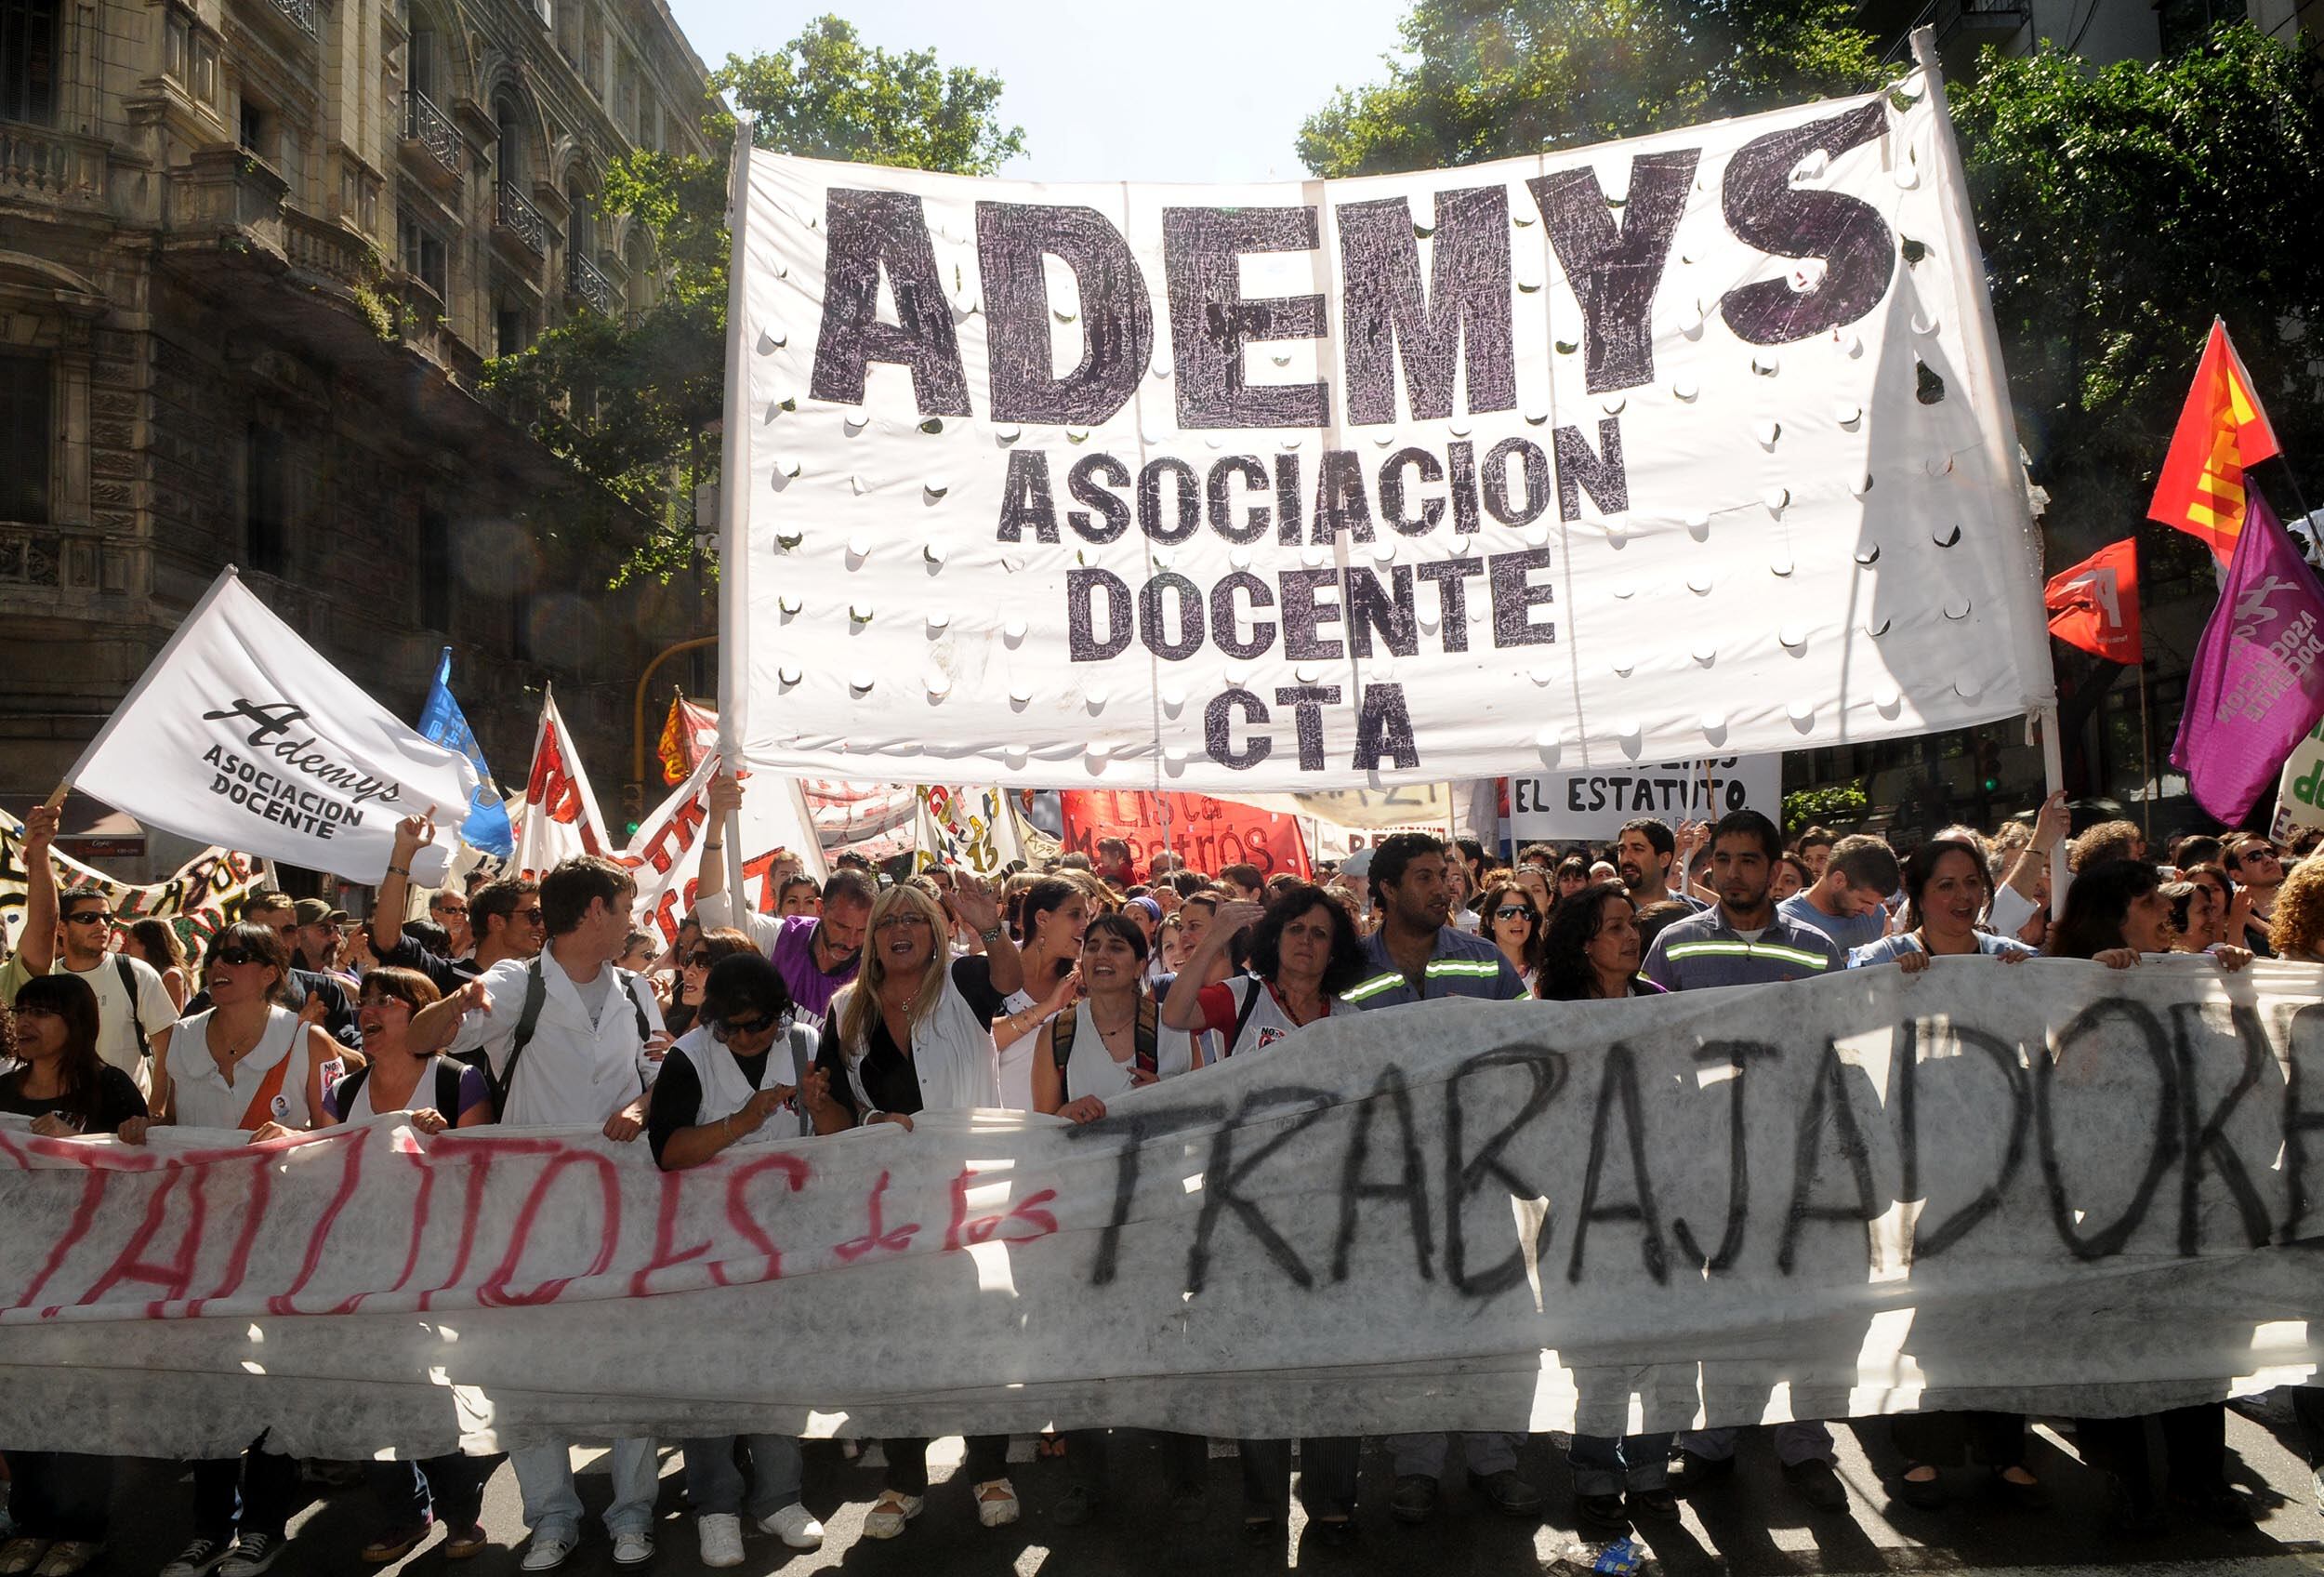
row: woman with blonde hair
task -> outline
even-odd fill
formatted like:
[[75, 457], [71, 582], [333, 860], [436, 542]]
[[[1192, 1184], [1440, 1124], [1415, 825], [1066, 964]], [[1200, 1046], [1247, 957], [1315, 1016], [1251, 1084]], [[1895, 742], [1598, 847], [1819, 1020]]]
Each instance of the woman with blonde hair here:
[[[931, 896], [907, 882], [881, 892], [870, 908], [858, 977], [834, 1000], [814, 1066], [821, 1076], [800, 1091], [817, 1134], [883, 1122], [911, 1129], [917, 1113], [998, 1107], [1000, 1068], [991, 1022], [1023, 982], [1023, 959], [1001, 927], [988, 888], [964, 871], [957, 884], [953, 908], [980, 934], [987, 950], [953, 959], [948, 953], [948, 917]], [[886, 1439], [887, 1484], [864, 1522], [865, 1538], [894, 1539], [922, 1509], [928, 1487], [925, 1438]], [[967, 1467], [983, 1525], [995, 1528], [1017, 1521], [1021, 1507], [1006, 1469], [1006, 1435], [970, 1436]]]

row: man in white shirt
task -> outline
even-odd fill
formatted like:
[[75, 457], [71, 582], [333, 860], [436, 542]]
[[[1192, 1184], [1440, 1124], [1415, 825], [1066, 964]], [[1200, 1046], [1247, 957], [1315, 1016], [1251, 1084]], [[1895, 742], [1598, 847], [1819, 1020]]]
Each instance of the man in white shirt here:
[[130, 1075], [142, 1092], [150, 1088], [151, 1038], [176, 1024], [177, 1012], [159, 974], [140, 960], [107, 950], [114, 919], [108, 897], [99, 888], [81, 887], [67, 894], [61, 901], [57, 959], [50, 972], [74, 974], [89, 985], [97, 996], [99, 1013], [99, 1054], [106, 1063]]
[[[416, 1044], [432, 1044], [454, 1015], [450, 1050], [484, 1052], [504, 1096], [501, 1122], [514, 1126], [592, 1125], [618, 1143], [634, 1141], [642, 1131], [650, 1100], [640, 1070], [668, 1040], [651, 993], [638, 978], [614, 967], [630, 930], [636, 886], [628, 873], [609, 859], [585, 855], [557, 865], [540, 882], [539, 902], [549, 940], [537, 960], [508, 959], [416, 1018], [411, 1033]], [[557, 1442], [511, 1452], [532, 1539], [522, 1570], [545, 1572], [562, 1565], [578, 1543], [582, 1505], [573, 1482], [567, 1443]], [[652, 1523], [659, 1478], [653, 1438], [627, 1438], [613, 1444], [614, 1502], [604, 1516], [617, 1569], [640, 1569], [653, 1560]]]

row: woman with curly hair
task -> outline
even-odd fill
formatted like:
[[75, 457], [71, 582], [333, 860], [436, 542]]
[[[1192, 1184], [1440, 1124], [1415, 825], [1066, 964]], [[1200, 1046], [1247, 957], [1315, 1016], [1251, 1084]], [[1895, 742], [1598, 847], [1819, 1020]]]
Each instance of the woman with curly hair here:
[[1661, 994], [1662, 988], [1638, 974], [1644, 948], [1638, 923], [1638, 913], [1626, 887], [1619, 881], [1599, 881], [1560, 901], [1543, 931], [1535, 995], [1551, 1000], [1568, 1001]]
[[2279, 887], [2269, 924], [2270, 945], [2278, 959], [2311, 963], [2324, 962], [2324, 860], [2309, 859], [2294, 867]]

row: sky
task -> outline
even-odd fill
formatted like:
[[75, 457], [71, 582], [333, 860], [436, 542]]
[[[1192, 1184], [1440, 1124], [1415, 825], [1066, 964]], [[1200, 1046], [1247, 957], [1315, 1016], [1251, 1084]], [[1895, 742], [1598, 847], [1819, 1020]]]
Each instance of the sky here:
[[1004, 79], [998, 119], [1023, 128], [1026, 152], [999, 173], [1036, 180], [1239, 181], [1304, 178], [1294, 146], [1298, 128], [1337, 88], [1381, 77], [1381, 57], [1395, 48], [1406, 0], [1111, 0], [1076, 7], [997, 0], [669, 0], [678, 21], [706, 64], [780, 46], [814, 17], [835, 11], [853, 23], [865, 42], [893, 50], [932, 47], [943, 64], [976, 66]]

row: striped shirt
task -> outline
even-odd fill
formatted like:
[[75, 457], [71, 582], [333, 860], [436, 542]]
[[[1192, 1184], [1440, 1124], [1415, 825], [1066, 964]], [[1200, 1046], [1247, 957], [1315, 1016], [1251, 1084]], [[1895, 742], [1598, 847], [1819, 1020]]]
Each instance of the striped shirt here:
[[1384, 928], [1365, 939], [1363, 948], [1367, 974], [1340, 995], [1341, 1002], [1366, 1010], [1455, 996], [1494, 1000], [1516, 1000], [1529, 995], [1521, 977], [1494, 943], [1447, 926], [1440, 928], [1419, 990], [1387, 951]]
[[1644, 961], [1643, 974], [1670, 991], [1763, 984], [1817, 977], [1844, 966], [1844, 957], [1828, 934], [1776, 914], [1755, 941], [1746, 939], [1728, 924], [1723, 908], [1713, 908], [1670, 924], [1660, 933]]

